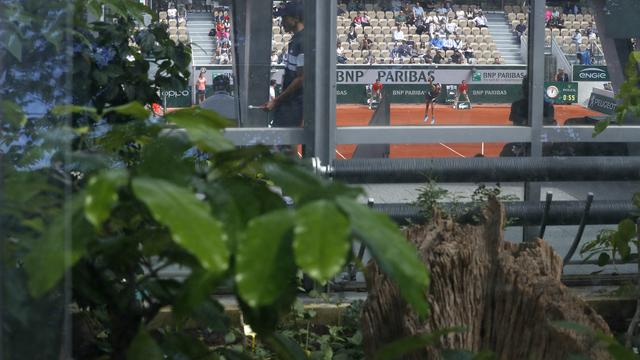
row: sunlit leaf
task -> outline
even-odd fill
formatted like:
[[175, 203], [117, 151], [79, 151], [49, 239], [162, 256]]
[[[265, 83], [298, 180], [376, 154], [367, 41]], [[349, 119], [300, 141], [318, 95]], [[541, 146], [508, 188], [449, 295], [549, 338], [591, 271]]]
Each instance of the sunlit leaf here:
[[222, 230], [222, 225], [212, 217], [207, 203], [198, 200], [193, 192], [163, 180], [147, 178], [135, 178], [132, 183], [135, 195], [146, 204], [157, 221], [167, 226], [171, 231], [173, 240], [196, 257], [204, 268], [216, 274], [226, 271], [229, 261], [229, 252], [226, 245], [227, 236]]
[[135, 101], [130, 103], [118, 106], [107, 108], [103, 111], [106, 114], [113, 112], [123, 115], [130, 116], [136, 119], [141, 120], [147, 119], [150, 115], [150, 111], [146, 109], [143, 105]]
[[290, 237], [290, 233], [293, 227], [293, 214], [288, 210], [278, 210], [251, 220], [244, 234], [239, 241], [237, 249], [236, 264], [236, 281], [239, 294], [247, 303], [251, 307], [257, 307], [265, 305], [271, 305], [292, 283], [296, 268], [293, 259]]
[[185, 130], [190, 139], [203, 151], [214, 152], [229, 150], [234, 148], [233, 144], [225, 138], [220, 130], [229, 124], [229, 123], [214, 112], [199, 108], [191, 108], [175, 111], [164, 116], [170, 122]]
[[325, 200], [321, 200], [306, 205], [297, 211], [294, 232], [293, 248], [296, 262], [300, 268], [312, 278], [322, 283], [329, 280], [340, 271], [345, 262], [350, 246], [349, 236], [350, 230], [348, 221], [334, 204]]
[[606, 120], [601, 120], [596, 123], [594, 127], [594, 131], [592, 135], [594, 138], [601, 133], [610, 125], [610, 120], [608, 119], [604, 119]]
[[6, 100], [2, 100], [0, 103], [0, 114], [2, 121], [10, 124], [15, 127], [19, 127], [24, 125], [27, 119], [20, 106], [19, 106], [13, 102]]
[[128, 174], [123, 170], [110, 170], [102, 173], [90, 179], [85, 198], [85, 214], [87, 218], [94, 226], [99, 228], [102, 224], [109, 216], [112, 209], [118, 201], [118, 190], [121, 186], [125, 185], [128, 179]]
[[355, 235], [363, 241], [380, 267], [392, 280], [396, 284], [404, 298], [420, 316], [426, 316], [428, 312], [428, 304], [426, 300], [426, 293], [429, 283], [429, 277], [426, 267], [418, 257], [415, 247], [409, 243], [395, 225], [387, 216], [373, 211], [351, 199], [339, 197], [337, 201], [339, 205], [348, 216], [351, 222], [351, 228]]

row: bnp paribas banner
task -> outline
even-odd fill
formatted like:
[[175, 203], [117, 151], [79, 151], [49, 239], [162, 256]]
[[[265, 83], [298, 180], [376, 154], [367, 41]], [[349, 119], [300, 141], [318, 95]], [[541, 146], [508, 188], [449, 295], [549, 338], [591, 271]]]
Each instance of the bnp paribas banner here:
[[[526, 67], [522, 66], [508, 67], [483, 66], [479, 67], [448, 65], [441, 66], [429, 65], [414, 66], [410, 65], [396, 66], [380, 65], [370, 66], [340, 66], [337, 70], [337, 103], [365, 104], [367, 100], [365, 85], [372, 84], [377, 78], [384, 84], [387, 96], [391, 96], [392, 103], [410, 104], [415, 103], [423, 103], [428, 79], [432, 77], [434, 81], [442, 84], [445, 90], [465, 80], [469, 83], [469, 95], [472, 103], [510, 103], [522, 97], [521, 82], [526, 73]], [[439, 103], [445, 103], [452, 97], [447, 97], [446, 91], [442, 91]]]

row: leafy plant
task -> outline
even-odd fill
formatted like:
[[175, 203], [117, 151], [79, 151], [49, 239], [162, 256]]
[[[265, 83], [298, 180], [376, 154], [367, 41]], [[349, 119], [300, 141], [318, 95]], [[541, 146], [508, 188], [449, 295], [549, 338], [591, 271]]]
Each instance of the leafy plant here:
[[[363, 242], [417, 313], [426, 317], [428, 310], [425, 295], [429, 280], [426, 268], [392, 221], [355, 201], [362, 191], [319, 178], [298, 163], [271, 153], [267, 147], [235, 148], [222, 134], [226, 122], [215, 114], [198, 108], [176, 111], [161, 119], [151, 117], [146, 106], [158, 100], [159, 89], [186, 85], [190, 50], [171, 41], [161, 23], [139, 28], [141, 16], [149, 10], [129, 0], [72, 1], [67, 10], [74, 15], [68, 29], [64, 10], [55, 8], [60, 4], [31, 0], [2, 2], [15, 36], [1, 48], [11, 70], [3, 72], [3, 115], [10, 120], [2, 124], [1, 165], [4, 196], [0, 210], [3, 251], [2, 271], [13, 276], [2, 288], [11, 300], [3, 308], [3, 351], [7, 358], [51, 358], [65, 352], [77, 358], [111, 357], [115, 359], [188, 358], [243, 357], [231, 347], [211, 351], [199, 337], [188, 336], [189, 321], [196, 319], [202, 328], [226, 334], [229, 325], [221, 304], [210, 296], [222, 284], [232, 289], [245, 319], [277, 358], [305, 358], [303, 349], [276, 329], [280, 319], [289, 311], [296, 297], [298, 272], [303, 271], [321, 284], [334, 276], [346, 262], [354, 239]], [[36, 71], [39, 75], [62, 72], [55, 78], [64, 84], [67, 61], [71, 61], [72, 88], [47, 82], [42, 88], [19, 75]], [[171, 306], [174, 316], [169, 327], [155, 328], [158, 313]], [[65, 349], [68, 319], [76, 322], [73, 349]], [[326, 341], [344, 344], [352, 337], [335, 328]], [[35, 349], [29, 335], [37, 328], [46, 328], [48, 333]], [[177, 268], [187, 275], [183, 282], [165, 274]], [[159, 69], [152, 80], [147, 76], [149, 61], [157, 63]], [[112, 15], [103, 22], [97, 19], [104, 4]], [[34, 96], [41, 98], [37, 113], [30, 104]], [[294, 200], [293, 207], [286, 206], [282, 193]], [[43, 59], [56, 65], [39, 68]], [[19, 20], [26, 20], [27, 30], [19, 26]], [[39, 312], [30, 313], [31, 307], [40, 305]]]

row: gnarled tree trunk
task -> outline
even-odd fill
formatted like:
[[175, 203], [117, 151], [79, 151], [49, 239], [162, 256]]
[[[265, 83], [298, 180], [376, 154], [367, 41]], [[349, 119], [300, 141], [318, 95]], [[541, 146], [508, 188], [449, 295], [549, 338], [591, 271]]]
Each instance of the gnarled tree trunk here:
[[[431, 273], [431, 284], [427, 297], [431, 307], [431, 314], [422, 322], [402, 299], [397, 288], [390, 282], [374, 263], [369, 264], [367, 275], [369, 294], [363, 310], [363, 329], [365, 352], [369, 359], [384, 344], [408, 336], [458, 326], [466, 327], [466, 331], [445, 336], [441, 342], [443, 348], [477, 351], [491, 350], [501, 359], [566, 359], [570, 354], [585, 353], [592, 359], [604, 359], [609, 357], [603, 349], [595, 347], [592, 339], [572, 331], [551, 326], [550, 321], [569, 321], [581, 324], [610, 335], [608, 327], [604, 320], [582, 300], [571, 294], [561, 282], [562, 260], [546, 242], [539, 240], [529, 243], [513, 244], [503, 240], [504, 210], [497, 201], [491, 199], [483, 212], [483, 219], [479, 225], [459, 225], [436, 214], [433, 221], [423, 226], [416, 226], [406, 232], [408, 239], [415, 244], [422, 259]], [[407, 355], [405, 359], [438, 359], [438, 351], [426, 346], [423, 350]]]

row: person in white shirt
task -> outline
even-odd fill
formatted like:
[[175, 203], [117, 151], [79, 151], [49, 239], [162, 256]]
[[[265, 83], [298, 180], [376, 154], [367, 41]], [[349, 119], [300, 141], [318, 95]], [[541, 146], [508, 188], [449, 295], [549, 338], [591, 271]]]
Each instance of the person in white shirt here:
[[451, 21], [447, 23], [445, 27], [448, 34], [452, 34], [456, 33], [458, 29], [458, 25], [455, 22]]
[[272, 51], [271, 60], [271, 64], [273, 65], [277, 65], [278, 63], [278, 56], [276, 51]]
[[475, 21], [476, 27], [482, 28], [483, 27], [487, 27], [487, 19], [483, 14], [482, 12], [477, 13], [479, 14], [473, 19], [474, 23]]
[[396, 30], [393, 31], [393, 35], [392, 36], [394, 41], [400, 41], [404, 40], [404, 34], [402, 30], [400, 25], [398, 25], [396, 29]]
[[451, 35], [448, 38], [443, 41], [443, 45], [442, 49], [446, 51], [447, 50], [454, 50], [455, 48], [455, 43]]
[[170, 4], [168, 9], [167, 12], [167, 17], [170, 19], [176, 19], [177, 17], [177, 10], [174, 6], [173, 4]]
[[464, 10], [460, 9], [454, 14], [456, 14], [456, 18], [459, 20], [466, 20], [466, 14]]
[[572, 42], [578, 46], [581, 44], [582, 39], [582, 35], [579, 29], [576, 29], [576, 30], [573, 36], [572, 37]]

